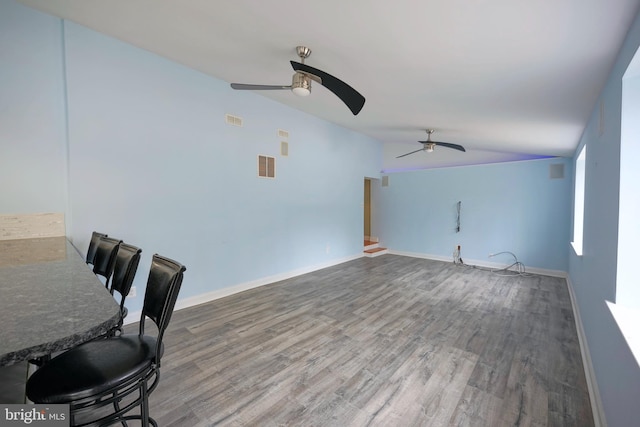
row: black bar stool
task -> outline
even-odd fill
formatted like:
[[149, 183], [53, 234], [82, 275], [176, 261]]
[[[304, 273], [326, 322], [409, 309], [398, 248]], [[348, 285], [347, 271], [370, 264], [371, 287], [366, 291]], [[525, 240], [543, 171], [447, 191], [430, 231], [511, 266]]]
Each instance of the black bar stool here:
[[[163, 352], [162, 339], [171, 317], [183, 279], [184, 266], [172, 260], [156, 254], [153, 258], [148, 279], [138, 335], [122, 335], [110, 338], [90, 341], [61, 354], [36, 371], [27, 381], [26, 390], [27, 397], [35, 403], [70, 404], [71, 426], [105, 425], [136, 419], [141, 420], [143, 426], [153, 425], [157, 427], [156, 421], [148, 415], [148, 395], [158, 386], [160, 362]], [[150, 319], [157, 327], [156, 337], [145, 333], [145, 318]], [[125, 415], [139, 405], [140, 415]], [[99, 408], [106, 408], [113, 405], [112, 411], [105, 415]]]

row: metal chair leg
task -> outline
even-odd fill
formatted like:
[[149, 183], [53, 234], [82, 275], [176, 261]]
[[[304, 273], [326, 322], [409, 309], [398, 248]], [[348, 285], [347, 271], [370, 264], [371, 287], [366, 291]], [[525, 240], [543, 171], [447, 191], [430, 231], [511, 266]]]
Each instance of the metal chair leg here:
[[[114, 400], [113, 405], [116, 413], [120, 411], [121, 407], [120, 409], [119, 401], [118, 400]], [[120, 422], [123, 426], [124, 427], [128, 427], [126, 420], [122, 419], [124, 420], [120, 420]], [[117, 393], [116, 391], [113, 395], [114, 399], [117, 397]]]
[[141, 410], [141, 422], [144, 427], [149, 427], [149, 416], [148, 401], [147, 384], [147, 380], [143, 378], [140, 392], [142, 393]]

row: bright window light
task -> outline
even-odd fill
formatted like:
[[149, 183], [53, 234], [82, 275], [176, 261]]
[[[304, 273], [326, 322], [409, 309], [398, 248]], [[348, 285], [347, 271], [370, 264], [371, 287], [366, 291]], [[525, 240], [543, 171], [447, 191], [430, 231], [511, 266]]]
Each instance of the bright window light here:
[[620, 162], [620, 176], [618, 222], [617, 274], [616, 275], [616, 298], [615, 303], [637, 311], [640, 318], [640, 285], [637, 266], [638, 258], [638, 244], [640, 237], [640, 198], [637, 193], [640, 185], [640, 169], [637, 164], [640, 160], [640, 123], [637, 118], [640, 113], [640, 63], [636, 74], [623, 78]]
[[621, 118], [620, 176], [618, 221], [618, 238], [616, 287], [615, 304], [607, 301], [608, 306], [638, 363], [640, 366], [640, 331], [638, 327], [640, 323], [640, 283], [638, 279], [637, 261], [638, 243], [640, 236], [640, 227], [638, 219], [640, 215], [640, 198], [637, 190], [640, 183], [640, 170], [637, 165], [640, 160], [640, 123], [637, 119], [640, 112], [640, 48], [627, 70], [623, 79]]
[[582, 147], [582, 148], [577, 158], [575, 168], [574, 209], [574, 221], [573, 240], [572, 245], [577, 255], [581, 256], [583, 249], [583, 234], [584, 212], [585, 181], [586, 161], [586, 145]]

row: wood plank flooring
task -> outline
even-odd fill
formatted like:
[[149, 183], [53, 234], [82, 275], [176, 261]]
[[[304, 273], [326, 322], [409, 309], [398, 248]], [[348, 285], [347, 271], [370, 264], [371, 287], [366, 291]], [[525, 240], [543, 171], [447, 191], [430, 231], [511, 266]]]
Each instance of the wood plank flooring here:
[[165, 339], [166, 355], [163, 360], [161, 384], [151, 397], [151, 413], [164, 426], [203, 425], [258, 426], [591, 426], [593, 422], [572, 311], [565, 279], [538, 276], [501, 277], [490, 272], [442, 262], [389, 255], [374, 258], [364, 258], [176, 312]]
[[[150, 412], [161, 426], [371, 426], [594, 426], [570, 301], [565, 280], [541, 275], [502, 277], [488, 271], [436, 261], [389, 255], [373, 258], [364, 258], [175, 312], [166, 335], [161, 382], [150, 398]], [[127, 330], [135, 332], [137, 325], [128, 325]], [[183, 286], [188, 286], [187, 274]]]

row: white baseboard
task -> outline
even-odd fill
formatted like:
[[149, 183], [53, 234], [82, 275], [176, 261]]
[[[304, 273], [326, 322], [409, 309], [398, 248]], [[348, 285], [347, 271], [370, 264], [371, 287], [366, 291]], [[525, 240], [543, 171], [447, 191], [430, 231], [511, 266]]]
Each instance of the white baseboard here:
[[[291, 271], [270, 276], [239, 284], [190, 297], [179, 299], [176, 303], [174, 310], [179, 310], [195, 306], [251, 289], [266, 285], [298, 276], [351, 261], [363, 257], [364, 253], [341, 258]], [[142, 311], [139, 310], [134, 312], [130, 312], [125, 319], [124, 325], [139, 322]]]
[[593, 415], [595, 427], [607, 427], [607, 424], [596, 378], [591, 359], [588, 345], [574, 291], [572, 281], [567, 274], [566, 280], [572, 306], [579, 342], [585, 374]]
[[[445, 256], [411, 252], [399, 251], [389, 249], [390, 254], [426, 259], [448, 262], [453, 262], [453, 256], [445, 257]], [[467, 265], [487, 268], [492, 269], [501, 269], [509, 266], [509, 264], [498, 263], [480, 260], [466, 259], [463, 258], [464, 263]], [[567, 278], [567, 272], [559, 270], [552, 270], [525, 266], [526, 272], [536, 274], [554, 277]]]

